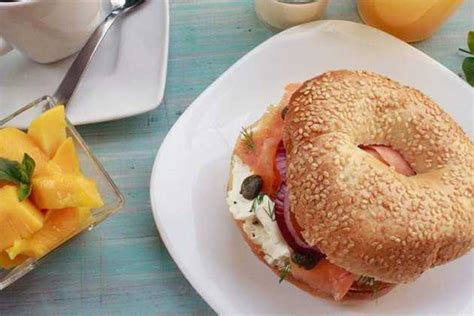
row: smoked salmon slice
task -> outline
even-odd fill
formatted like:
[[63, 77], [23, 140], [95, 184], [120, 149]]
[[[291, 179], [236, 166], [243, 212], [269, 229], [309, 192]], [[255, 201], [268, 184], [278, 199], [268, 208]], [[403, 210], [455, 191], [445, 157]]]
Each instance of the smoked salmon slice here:
[[415, 172], [408, 163], [399, 152], [393, 149], [388, 146], [380, 145], [370, 145], [368, 146], [360, 146], [363, 150], [369, 153], [379, 160], [390, 166], [394, 167], [396, 171], [406, 176], [412, 176], [416, 174]]
[[291, 269], [291, 273], [295, 279], [300, 280], [308, 284], [312, 288], [318, 291], [331, 295], [336, 300], [340, 300], [344, 297], [351, 287], [355, 279], [353, 274], [331, 263], [325, 259], [321, 259], [317, 265], [312, 270], [307, 270], [295, 264], [292, 264]]
[[281, 112], [285, 106], [287, 106], [293, 93], [302, 85], [298, 83], [294, 83], [286, 86], [284, 95], [278, 105], [271, 108], [264, 114], [258, 124], [258, 128], [254, 128], [244, 129], [241, 137], [239, 143], [236, 148], [236, 154], [243, 162], [251, 168], [254, 173], [260, 175], [263, 181], [263, 192], [271, 196], [277, 191], [280, 183], [280, 176], [276, 169], [275, 158], [279, 144], [281, 140], [283, 123]]

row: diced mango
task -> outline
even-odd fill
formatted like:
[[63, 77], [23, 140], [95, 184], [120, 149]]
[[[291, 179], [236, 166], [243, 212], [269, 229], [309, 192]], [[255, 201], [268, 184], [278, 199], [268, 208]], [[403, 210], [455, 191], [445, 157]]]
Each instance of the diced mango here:
[[52, 160], [51, 160], [47, 163], [46, 170], [46, 174], [44, 174], [48, 176], [55, 175], [59, 175], [64, 174], [63, 170], [61, 168], [57, 163]]
[[58, 246], [72, 235], [80, 230], [89, 224], [91, 216], [90, 209], [86, 208], [66, 208], [68, 209], [52, 210], [48, 211], [47, 219], [42, 229], [29, 238], [16, 241], [12, 247], [6, 250], [10, 259], [15, 260], [20, 256], [24, 255], [35, 258], [39, 258], [46, 254]]
[[68, 137], [61, 145], [57, 150], [52, 160], [60, 167], [63, 172], [73, 174], [80, 174], [80, 165], [73, 139]]
[[7, 185], [0, 188], [0, 221], [1, 225], [0, 232], [0, 252], [12, 245], [17, 240], [29, 237], [43, 227], [44, 216], [29, 200], [19, 201], [18, 196], [18, 187], [11, 185]]
[[41, 257], [55, 248], [79, 231], [91, 223], [91, 208], [98, 208], [104, 204], [95, 182], [81, 174], [80, 164], [73, 139], [67, 138], [65, 113], [64, 106], [58, 106], [42, 114], [33, 121], [27, 133], [13, 128], [0, 129], [0, 157], [21, 162], [25, 153], [32, 157], [36, 164], [35, 171], [31, 180], [32, 192], [30, 198], [20, 202], [18, 198], [18, 187], [6, 181], [0, 181], [0, 269], [9, 269], [20, 264], [30, 257], [37, 258]]
[[103, 206], [103, 201], [98, 191], [96, 183], [92, 180], [80, 175], [58, 174], [53, 175], [33, 178], [32, 183], [32, 198], [38, 208], [45, 209], [60, 209], [74, 207], [82, 207], [95, 208]]
[[0, 252], [0, 268], [2, 269], [6, 269], [8, 270], [17, 266], [24, 262], [28, 257], [23, 255], [21, 255], [17, 256], [14, 260], [11, 260], [6, 252], [2, 251], [4, 252]]
[[47, 175], [46, 166], [48, 158], [33, 141], [29, 138], [27, 134], [15, 128], [5, 128], [0, 130], [0, 157], [3, 158], [20, 162], [22, 161], [25, 153], [32, 157], [36, 165], [34, 175]]
[[57, 106], [42, 114], [32, 122], [28, 130], [28, 134], [33, 140], [48, 157], [52, 158], [61, 144], [66, 140], [66, 123], [64, 106]]

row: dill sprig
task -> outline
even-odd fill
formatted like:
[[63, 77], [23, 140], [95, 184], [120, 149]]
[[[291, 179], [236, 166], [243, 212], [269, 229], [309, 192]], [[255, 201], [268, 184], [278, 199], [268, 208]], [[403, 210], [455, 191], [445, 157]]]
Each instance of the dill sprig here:
[[[272, 221], [276, 221], [275, 213], [275, 209], [273, 205], [273, 208], [270, 201], [270, 199], [267, 200], [267, 205], [263, 206], [263, 210]], [[265, 195], [266, 194], [260, 193], [259, 193], [255, 199], [253, 201], [251, 207], [250, 212], [255, 212], [258, 206], [263, 202]]]
[[274, 205], [272, 208], [270, 201], [269, 199], [267, 202], [267, 206], [262, 208], [272, 221], [276, 221], [275, 214], [274, 209], [275, 211]]
[[280, 276], [279, 283], [286, 279], [287, 275], [289, 274], [291, 270], [291, 266], [290, 261], [287, 261], [284, 266], [280, 272]]
[[357, 284], [361, 287], [369, 288], [373, 290], [376, 289], [376, 282], [375, 278], [361, 275], [357, 281]]
[[253, 137], [253, 132], [247, 128], [242, 127], [241, 132], [240, 132], [242, 136], [242, 142], [246, 148], [248, 152], [252, 152], [255, 148], [255, 143]]
[[263, 200], [265, 195], [263, 193], [259, 193], [257, 197], [253, 200], [251, 207], [250, 212], [255, 212], [258, 205], [262, 203]]

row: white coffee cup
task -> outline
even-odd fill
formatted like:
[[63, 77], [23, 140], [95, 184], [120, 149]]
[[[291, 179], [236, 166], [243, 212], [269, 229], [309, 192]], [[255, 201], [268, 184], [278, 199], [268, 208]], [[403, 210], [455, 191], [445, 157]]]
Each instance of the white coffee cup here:
[[329, 0], [316, 0], [312, 2], [292, 0], [294, 1], [270, 0], [255, 0], [256, 13], [260, 20], [272, 28], [278, 30], [286, 29], [293, 26], [312, 21], [321, 19], [327, 7]]
[[11, 50], [16, 49], [33, 60], [40, 63], [48, 63], [58, 61], [71, 55], [79, 50], [99, 23], [101, 15], [101, 0], [8, 0], [10, 1], [0, 0], [0, 58]]

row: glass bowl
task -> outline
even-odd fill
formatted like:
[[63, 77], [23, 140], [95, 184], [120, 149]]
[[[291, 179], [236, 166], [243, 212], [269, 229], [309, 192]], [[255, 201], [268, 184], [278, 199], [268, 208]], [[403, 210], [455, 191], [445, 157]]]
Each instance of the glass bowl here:
[[[0, 269], [0, 291], [10, 285], [36, 267], [45, 258], [74, 237], [96, 226], [118, 210], [124, 205], [124, 198], [123, 196], [102, 165], [94, 156], [78, 132], [70, 122], [66, 118], [67, 124], [67, 136], [73, 138], [79, 158], [82, 172], [85, 176], [96, 181], [98, 189], [103, 199], [104, 203], [103, 207], [92, 210], [92, 216], [88, 224], [68, 237], [58, 246], [43, 257], [38, 259], [30, 258], [21, 264], [9, 270]], [[32, 102], [6, 118], [0, 120], [0, 129], [9, 126], [24, 129], [28, 126], [32, 120], [43, 112], [55, 106], [55, 101], [52, 97], [44, 96]]]

